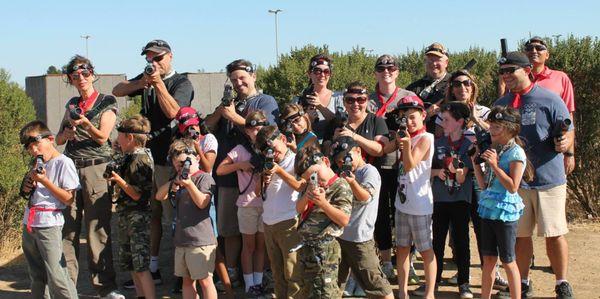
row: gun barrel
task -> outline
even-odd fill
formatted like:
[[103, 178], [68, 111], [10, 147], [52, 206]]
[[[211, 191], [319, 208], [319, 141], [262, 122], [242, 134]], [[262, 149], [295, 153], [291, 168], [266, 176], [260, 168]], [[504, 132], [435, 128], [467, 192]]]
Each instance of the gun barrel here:
[[506, 56], [508, 52], [507, 44], [507, 40], [506, 38], [502, 38], [500, 41], [501, 45], [501, 57], [506, 57]]

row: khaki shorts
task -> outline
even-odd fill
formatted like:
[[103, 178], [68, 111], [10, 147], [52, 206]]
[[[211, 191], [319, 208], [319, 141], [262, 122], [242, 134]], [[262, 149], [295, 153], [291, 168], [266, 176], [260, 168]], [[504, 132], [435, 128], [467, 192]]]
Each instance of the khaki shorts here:
[[215, 267], [216, 249], [217, 245], [206, 245], [208, 246], [190, 247], [175, 247], [174, 272], [175, 276], [182, 277], [189, 277], [193, 280], [200, 280], [208, 277], [212, 277]]
[[171, 166], [155, 165], [154, 174], [153, 190], [150, 202], [152, 211], [152, 219], [158, 219], [162, 217], [166, 223], [170, 225], [173, 220], [173, 207], [170, 201], [168, 200], [159, 201], [155, 199], [155, 195], [157, 190], [163, 185], [167, 183], [174, 173], [174, 170]]
[[238, 217], [235, 217], [238, 208], [236, 202], [239, 195], [239, 191], [237, 187], [218, 187], [217, 206], [216, 208], [217, 212], [217, 230], [219, 236], [228, 237], [232, 237], [239, 236], [240, 232], [238, 224]]
[[239, 229], [240, 233], [244, 234], [253, 235], [259, 232], [264, 232], [264, 228], [262, 218], [263, 209], [261, 205], [261, 207], [238, 207], [237, 215], [239, 224]]
[[566, 183], [546, 190], [524, 189], [519, 189], [518, 192], [523, 199], [524, 206], [524, 211], [518, 223], [517, 237], [529, 237], [533, 236], [533, 232], [536, 225], [538, 226], [538, 237], [556, 237], [568, 233], [566, 217]]
[[375, 242], [372, 240], [360, 243], [346, 241], [338, 238], [341, 250], [341, 261], [338, 274], [338, 284], [343, 291], [349, 273], [348, 269], [352, 269], [352, 273], [357, 281], [364, 290], [367, 295], [375, 297], [383, 297], [392, 293], [392, 289], [384, 273], [382, 272], [375, 246]]

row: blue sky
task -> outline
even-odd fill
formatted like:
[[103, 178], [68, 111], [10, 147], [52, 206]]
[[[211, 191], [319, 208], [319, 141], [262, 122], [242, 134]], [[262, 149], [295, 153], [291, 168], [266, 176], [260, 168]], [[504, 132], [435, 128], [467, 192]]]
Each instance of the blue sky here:
[[278, 8], [284, 10], [279, 15], [279, 48], [281, 54], [309, 43], [320, 45], [327, 44], [334, 51], [347, 51], [358, 45], [379, 54], [387, 53], [399, 54], [411, 49], [420, 49], [434, 41], [443, 42], [451, 51], [460, 51], [475, 46], [491, 49], [499, 49], [499, 38], [508, 37], [510, 48], [514, 49], [518, 41], [532, 34], [545, 36], [573, 34], [577, 36], [600, 36], [600, 22], [596, 13], [600, 10], [600, 1], [353, 1], [312, 1], [237, 0], [223, 1], [40, 1], [20, 0], [3, 3], [0, 12], [0, 35], [2, 39], [0, 67], [9, 70], [13, 80], [24, 86], [25, 76], [43, 75], [49, 65], [63, 66], [75, 53], [85, 54], [85, 42], [80, 36], [89, 33], [89, 54], [99, 73], [124, 73], [131, 77], [143, 70], [144, 61], [139, 54], [142, 46], [151, 39], [160, 38], [170, 42], [174, 52], [174, 66], [179, 72], [210, 71], [219, 71], [229, 62], [238, 58], [246, 58], [257, 64], [270, 65], [275, 62], [274, 16], [266, 10]]

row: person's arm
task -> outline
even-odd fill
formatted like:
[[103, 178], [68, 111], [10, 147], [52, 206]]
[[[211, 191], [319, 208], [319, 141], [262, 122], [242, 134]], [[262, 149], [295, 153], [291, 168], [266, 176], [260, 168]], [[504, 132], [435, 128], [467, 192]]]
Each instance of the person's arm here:
[[303, 191], [306, 187], [306, 181], [303, 179], [298, 180], [295, 176], [289, 173], [284, 169], [278, 165], [277, 164], [274, 168], [274, 173], [278, 175], [282, 180], [294, 190], [298, 192], [299, 192]]
[[491, 169], [494, 173], [496, 177], [501, 184], [508, 192], [512, 193], [516, 193], [519, 189], [524, 170], [524, 162], [517, 160], [510, 162], [510, 169], [508, 174], [502, 170], [498, 164], [498, 158], [495, 150], [488, 150], [482, 154], [482, 158], [487, 161], [487, 164]]
[[219, 164], [219, 165], [216, 170], [216, 174], [220, 176], [226, 175], [234, 172], [239, 170], [242, 171], [251, 171], [253, 168], [249, 161], [234, 162], [232, 158], [228, 156]]
[[66, 205], [71, 205], [74, 200], [74, 190], [69, 190], [63, 189], [53, 183], [46, 175], [46, 170], [43, 168], [42, 173], [38, 173], [32, 170], [31, 178], [35, 181], [43, 185], [50, 191], [53, 196]]
[[[190, 81], [188, 80], [181, 81], [176, 87], [172, 96], [169, 92], [158, 71], [156, 71], [151, 75], [149, 75], [149, 81], [155, 89], [156, 93], [156, 97], [160, 107], [163, 112], [168, 119], [174, 119], [181, 106], [189, 106], [192, 99], [193, 92], [193, 88]], [[145, 73], [144, 76], [148, 76]]]
[[127, 80], [123, 81], [119, 83], [113, 88], [112, 93], [114, 96], [119, 97], [127, 96], [132, 94], [141, 89], [142, 89], [146, 88], [148, 84], [146, 80], [142, 77], [139, 78], [141, 79]]
[[182, 187], [186, 188], [191, 198], [194, 203], [198, 208], [203, 209], [207, 207], [211, 200], [211, 194], [207, 193], [201, 192], [193, 181], [189, 177], [188, 179], [179, 181]]
[[216, 155], [215, 151], [210, 151], [205, 153], [202, 151], [198, 151], [199, 155], [199, 162], [201, 170], [205, 172], [211, 172], [214, 166], [216, 159]]
[[113, 180], [129, 197], [135, 201], [138, 201], [141, 197], [141, 193], [133, 186], [129, 184], [118, 174], [113, 171], [112, 174], [114, 179]]
[[213, 132], [217, 131], [217, 126], [219, 121], [221, 118], [221, 110], [219, 105], [214, 111], [214, 112], [206, 117], [204, 121], [208, 128]]
[[355, 198], [359, 201], [364, 202], [368, 201], [371, 197], [371, 193], [362, 186], [360, 184], [357, 180], [353, 179], [351, 180], [347, 180], [350, 186]]
[[168, 181], [168, 182], [159, 187], [156, 193], [155, 198], [157, 200], [162, 201], [167, 199], [168, 197], [169, 189], [171, 185], [171, 181]]
[[368, 155], [376, 157], [384, 156], [384, 146], [387, 142], [387, 137], [380, 135], [374, 137], [374, 140], [370, 140], [358, 134], [354, 134], [353, 139], [360, 145], [361, 149], [365, 150]]
[[244, 126], [245, 122], [245, 118], [240, 115], [237, 112], [234, 104], [233, 104], [229, 106], [221, 106], [218, 108], [220, 111], [220, 115], [233, 123], [234, 125], [239, 126]]
[[417, 166], [418, 163], [425, 159], [426, 155], [430, 149], [431, 145], [431, 141], [426, 138], [421, 138], [417, 143], [414, 148], [411, 149], [411, 140], [410, 136], [406, 136], [408, 137], [401, 138], [399, 142], [402, 143], [402, 160], [405, 172], [407, 173]]
[[81, 124], [82, 128], [88, 132], [92, 140], [101, 145], [108, 141], [110, 134], [114, 127], [116, 123], [116, 113], [112, 110], [106, 110], [101, 116], [99, 127], [97, 128], [84, 116], [82, 114], [81, 120], [83, 121]]
[[342, 210], [334, 206], [326, 199], [325, 194], [325, 190], [322, 188], [317, 188], [307, 192], [310, 199], [312, 201], [318, 206], [320, 207], [322, 211], [326, 214], [329, 219], [340, 227], [344, 227], [348, 225], [350, 217], [350, 215], [346, 213]]
[[308, 192], [305, 192], [296, 202], [296, 210], [299, 214], [303, 213], [307, 210], [308, 206], [309, 196], [308, 197]]
[[397, 150], [398, 150], [398, 146], [396, 142], [396, 139], [399, 138], [396, 132], [394, 131], [390, 131], [388, 141], [384, 144], [383, 148], [383, 152], [386, 154], [388, 154]]

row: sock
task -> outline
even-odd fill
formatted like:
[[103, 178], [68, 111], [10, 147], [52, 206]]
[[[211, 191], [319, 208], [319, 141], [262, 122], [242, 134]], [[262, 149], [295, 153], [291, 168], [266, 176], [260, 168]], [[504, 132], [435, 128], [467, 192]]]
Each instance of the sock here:
[[253, 274], [251, 273], [249, 274], [243, 274], [243, 276], [245, 284], [245, 289], [246, 293], [248, 291], [250, 287], [254, 286], [254, 281]]
[[526, 285], [529, 286], [529, 279], [527, 278], [524, 279], [523, 280], [522, 278], [521, 283]]
[[157, 256], [151, 256], [150, 263], [150, 271], [152, 272], [156, 272], [158, 269], [158, 263], [159, 257]]
[[253, 272], [253, 277], [254, 285], [261, 285], [262, 283], [263, 276], [263, 272]]
[[560, 280], [556, 280], [556, 286], [557, 286], [564, 282], [569, 282], [565, 279], [558, 279]]

